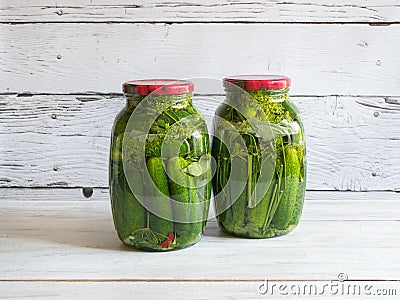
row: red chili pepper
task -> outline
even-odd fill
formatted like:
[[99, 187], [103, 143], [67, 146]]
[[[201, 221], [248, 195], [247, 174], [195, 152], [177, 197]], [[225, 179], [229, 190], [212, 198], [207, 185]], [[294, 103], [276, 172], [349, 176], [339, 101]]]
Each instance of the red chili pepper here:
[[170, 246], [170, 241], [167, 239], [165, 240], [161, 243], [162, 248], [168, 248], [169, 244]]
[[166, 239], [161, 243], [162, 248], [168, 248], [170, 244], [174, 241], [175, 237], [173, 233], [168, 233], [168, 235]]

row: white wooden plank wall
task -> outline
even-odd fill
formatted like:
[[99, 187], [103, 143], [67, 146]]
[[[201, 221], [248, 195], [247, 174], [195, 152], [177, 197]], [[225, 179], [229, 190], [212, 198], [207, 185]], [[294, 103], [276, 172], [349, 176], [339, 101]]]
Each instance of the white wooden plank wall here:
[[[200, 77], [221, 79], [228, 74], [259, 73], [281, 73], [293, 78], [292, 95], [367, 95], [398, 96], [400, 84], [398, 58], [400, 24], [385, 26], [370, 26], [366, 24], [309, 24], [197, 23], [193, 24], [111, 23], [76, 23], [70, 24], [30, 23], [26, 24], [1, 24], [1, 50], [3, 54], [0, 62], [1, 92], [16, 93], [22, 92], [45, 93], [121, 92], [121, 83], [128, 78], [163, 77], [195, 78]], [[220, 92], [212, 86], [208, 92]]]
[[[80, 187], [84, 186], [107, 187], [107, 178], [109, 139], [113, 118], [124, 104], [123, 96], [85, 95], [36, 95], [32, 96], [0, 95], [0, 109], [4, 126], [0, 129], [3, 150], [6, 155], [0, 156], [0, 186], [5, 187]], [[302, 111], [308, 138], [308, 189], [313, 190], [367, 191], [382, 190], [397, 191], [400, 187], [400, 156], [395, 154], [399, 151], [400, 135], [400, 107], [397, 103], [399, 97], [301, 96], [292, 98]], [[215, 109], [224, 98], [220, 96], [195, 97], [195, 102], [210, 125]]]
[[[26, 0], [2, 1], [0, 9], [0, 98], [1, 126], [0, 187], [106, 187], [109, 134], [113, 118], [124, 103], [120, 94], [121, 83], [130, 78], [171, 77], [183, 78], [206, 77], [218, 79], [230, 74], [249, 73], [280, 73], [293, 77], [292, 93], [304, 116], [308, 138], [309, 170], [308, 190], [398, 191], [400, 187], [400, 165], [398, 152], [400, 140], [400, 60], [397, 52], [400, 47], [400, 3], [394, 0], [378, 1], [262, 1], [254, 2], [218, 0], [196, 1], [99, 1], [77, 0], [62, 1], [46, 0], [38, 3]], [[210, 121], [218, 101], [199, 101], [195, 103]], [[220, 93], [216, 83], [199, 92]]]
[[69, 0], [65, 1], [43, 0], [39, 2], [26, 0], [14, 0], [12, 1], [4, 1], [0, 15], [4, 21], [24, 23], [39, 22], [134, 22], [219, 22], [223, 23], [230, 22], [243, 22], [308, 23], [312, 22], [331, 23], [343, 22], [354, 23], [390, 23], [399, 22], [400, 7], [397, 0], [339, 0], [335, 1], [325, 0], [313, 0], [303, 1], [299, 0], [283, 1], [270, 0], [256, 1], [226, 0], [176, 0], [172, 1], [158, 0], [115, 0], [111, 1], [103, 0]]
[[[372, 27], [368, 25], [308, 24], [181, 24], [163, 25], [141, 24], [36, 24], [1, 24], [4, 54], [0, 57], [2, 82], [0, 100], [2, 116], [1, 136], [3, 153], [1, 157], [0, 186], [105, 186], [107, 182], [106, 174], [109, 131], [114, 116], [123, 104], [120, 98], [95, 93], [119, 92], [121, 82], [129, 78], [160, 76], [171, 77], [209, 76], [217, 78], [233, 73], [282, 72], [291, 76], [300, 97], [293, 97], [303, 112], [309, 141], [310, 169], [309, 189], [326, 190], [399, 190], [398, 154], [399, 134], [399, 59], [395, 49], [399, 48], [399, 25]], [[203, 103], [195, 103], [210, 118], [217, 102]], [[200, 32], [201, 43], [196, 47], [196, 39], [186, 35], [193, 30]], [[269, 32], [273, 26], [273, 37], [264, 38], [264, 44], [258, 42], [264, 31]], [[130, 31], [145, 38], [131, 40]], [[224, 35], [225, 30], [232, 30], [238, 37]], [[272, 56], [263, 54], [265, 50], [275, 52]], [[217, 42], [225, 52], [214, 46], [212, 41]], [[242, 39], [252, 43], [248, 44], [237, 43]], [[276, 40], [280, 47], [274, 47], [277, 35], [282, 37]], [[154, 47], [159, 39], [162, 47]], [[65, 93], [81, 93], [76, 97]], [[51, 158], [45, 157], [41, 153], [48, 153]], [[340, 95], [321, 97], [325, 94]], [[253, 34], [246, 34], [249, 28]], [[347, 43], [337, 43], [338, 39]], [[90, 96], [84, 93], [91, 90]], [[299, 33], [299, 38], [292, 40]]]
[[[400, 63], [397, 52], [400, 47], [400, 1], [289, 1], [261, 1], [257, 2], [229, 1], [102, 1], [72, 0], [61, 2], [49, 0], [37, 2], [19, 0], [1, 2], [0, 80], [1, 140], [2, 146], [0, 186], [106, 186], [107, 151], [110, 125], [122, 102], [97, 93], [118, 93], [122, 82], [131, 78], [160, 77], [176, 77], [183, 78], [202, 77], [221, 78], [225, 75], [239, 73], [283, 73], [293, 78], [292, 94], [304, 96], [294, 98], [301, 108], [306, 122], [309, 142], [310, 178], [308, 188], [320, 190], [398, 190], [400, 185], [398, 156], [399, 128]], [[82, 100], [89, 91], [97, 101], [86, 103]], [[17, 97], [23, 94], [40, 94], [32, 97]], [[206, 106], [212, 114], [213, 102]], [[80, 94], [75, 97], [64, 94]]]

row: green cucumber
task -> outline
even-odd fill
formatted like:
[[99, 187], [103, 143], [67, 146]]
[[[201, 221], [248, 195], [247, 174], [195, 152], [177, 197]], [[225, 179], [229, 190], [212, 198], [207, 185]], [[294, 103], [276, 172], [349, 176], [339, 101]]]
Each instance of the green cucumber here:
[[291, 145], [285, 146], [284, 153], [284, 173], [285, 171], [284, 180], [284, 185], [283, 194], [273, 218], [272, 225], [279, 229], [286, 229], [291, 221], [297, 195], [300, 175], [300, 164], [297, 151], [295, 147]]
[[248, 192], [247, 190], [247, 186], [241, 191], [241, 184], [246, 180], [248, 173], [248, 162], [238, 157], [234, 157], [232, 160], [232, 165], [236, 165], [239, 171], [235, 175], [232, 171], [231, 176], [230, 186], [228, 187], [233, 195], [230, 200], [233, 203], [230, 209], [232, 216], [231, 224], [228, 225], [233, 228], [244, 228], [246, 214], [246, 210], [248, 198], [247, 196]]
[[204, 208], [204, 213], [205, 219], [202, 226], [202, 231], [204, 232], [208, 217], [209, 210], [210, 204], [211, 195], [212, 187], [212, 179], [211, 181], [212, 175], [212, 170], [211, 165], [207, 173], [207, 179], [208, 181], [204, 187], [200, 187], [204, 192], [202, 197], [199, 199], [202, 201], [206, 201], [206, 204]]
[[232, 226], [232, 216], [233, 218], [231, 207], [232, 204], [231, 199], [231, 192], [230, 188], [226, 185], [229, 178], [231, 167], [230, 159], [218, 155], [217, 159], [218, 159], [216, 172], [214, 176], [217, 178], [214, 182], [213, 187], [215, 198], [215, 202], [217, 217], [219, 223], [222, 227], [224, 229], [231, 232], [233, 230]]
[[300, 183], [299, 183], [296, 199], [293, 210], [292, 218], [291, 219], [290, 224], [297, 225], [299, 222], [300, 218], [302, 214], [303, 207], [305, 194], [306, 186], [305, 181], [304, 181]]
[[[198, 203], [200, 202], [197, 195], [196, 188], [189, 188], [194, 186], [194, 179], [182, 171], [188, 164], [185, 159], [179, 157], [169, 158], [167, 169], [169, 174], [174, 174], [174, 179], [169, 179], [169, 185], [171, 198], [181, 203]], [[187, 207], [179, 208], [175, 206], [173, 213], [181, 219], [183, 218], [186, 222], [176, 222], [175, 225], [177, 235], [182, 237], [186, 235], [197, 236], [202, 233], [202, 222], [191, 222], [205, 213], [193, 207]], [[179, 182], [184, 182], [186, 186], [179, 185]]]
[[209, 167], [205, 173], [199, 176], [197, 176], [193, 177], [196, 188], [197, 197], [199, 202], [203, 202], [204, 206], [203, 205], [202, 216], [202, 232], [203, 230], [204, 232], [206, 223], [208, 216], [210, 202], [212, 185], [211, 179], [212, 177], [212, 170], [211, 165], [210, 163]]
[[[121, 241], [123, 241], [135, 231], [141, 229], [145, 226], [145, 221], [146, 217], [145, 210], [143, 207], [133, 194], [125, 178], [125, 174], [122, 171], [114, 180], [118, 181], [110, 186], [114, 187], [111, 189], [112, 209], [114, 217], [114, 222], [116, 230]], [[136, 180], [130, 183], [135, 185], [132, 187], [137, 195], [142, 192], [143, 186], [141, 173], [138, 169], [134, 175], [131, 171], [129, 176], [135, 176]]]
[[[225, 132], [225, 140], [226, 144], [220, 140], [214, 137], [212, 149], [213, 151], [213, 156], [216, 160], [217, 164], [216, 173], [214, 177], [214, 182], [213, 186], [215, 198], [215, 203], [217, 214], [218, 223], [223, 230], [229, 233], [236, 234], [245, 234], [244, 226], [245, 220], [247, 201], [247, 193], [246, 186], [242, 185], [247, 181], [248, 162], [239, 156], [235, 156], [231, 157], [227, 147], [227, 144], [231, 150], [239, 143], [235, 142], [237, 135], [230, 136], [229, 132]], [[234, 166], [234, 173], [231, 167]]]
[[172, 221], [172, 207], [170, 201], [161, 195], [169, 196], [169, 193], [167, 177], [164, 170], [162, 158], [158, 157], [152, 157], [147, 160], [147, 166], [149, 174], [154, 184], [155, 185], [147, 184], [146, 187], [146, 195], [163, 200], [153, 204], [157, 205], [157, 209], [159, 209], [164, 213], [162, 214], [170, 220], [165, 219], [154, 214], [149, 211], [149, 227], [155, 232], [160, 234], [164, 236], [168, 236], [168, 234], [174, 232], [174, 226]]
[[[207, 135], [206, 137], [204, 133], [202, 134], [196, 135], [192, 135], [190, 139], [190, 143], [191, 153], [192, 157], [196, 157], [198, 158], [209, 153], [209, 147], [210, 149], [208, 136]], [[206, 132], [208, 128], [204, 127], [206, 128], [201, 129]]]
[[[275, 177], [271, 179], [270, 183], [262, 181], [261, 175], [257, 183], [258, 186], [263, 185], [269, 184], [269, 188], [265, 191], [264, 195], [257, 195], [256, 191], [254, 191], [254, 194], [263, 198], [258, 202], [256, 206], [252, 208], [248, 207], [247, 216], [248, 223], [252, 223], [261, 228], [263, 227], [266, 222], [267, 215], [268, 213], [268, 209], [272, 200], [272, 196], [276, 183]], [[273, 167], [273, 162], [269, 160], [263, 163], [267, 164], [265, 167], [267, 172], [271, 171], [268, 169]]]
[[[198, 213], [202, 213], [202, 217], [204, 221], [202, 223], [202, 231], [204, 231], [206, 222], [208, 215], [210, 201], [211, 195], [212, 184], [211, 179], [212, 175], [211, 160], [211, 156], [209, 162], [207, 171], [199, 176], [193, 177], [198, 202], [204, 202], [204, 208], [202, 212], [196, 212]], [[202, 135], [198, 136], [193, 135], [190, 139], [190, 148], [193, 156], [202, 159], [205, 155], [209, 156], [210, 150], [210, 143], [207, 126], [204, 123], [199, 129]]]
[[224, 144], [216, 137], [214, 137], [212, 143], [212, 155], [216, 163], [216, 171], [214, 175], [212, 180], [213, 182], [212, 186], [214, 194], [215, 210], [219, 224], [224, 223], [229, 216], [227, 216], [227, 210], [223, 211], [227, 199], [226, 195], [223, 195], [222, 192], [227, 182], [228, 178], [227, 174], [230, 172], [228, 160], [224, 154], [228, 152]]

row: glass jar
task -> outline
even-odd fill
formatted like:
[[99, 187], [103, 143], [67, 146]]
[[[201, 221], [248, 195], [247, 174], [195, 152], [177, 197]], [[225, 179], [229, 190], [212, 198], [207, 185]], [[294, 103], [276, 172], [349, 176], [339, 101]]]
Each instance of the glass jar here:
[[123, 90], [127, 100], [126, 105], [118, 115], [115, 120], [112, 132], [109, 171], [110, 194], [114, 224], [120, 240], [127, 245], [140, 249], [152, 251], [163, 251], [184, 248], [194, 244], [201, 238], [207, 218], [211, 191], [211, 161], [209, 137], [204, 119], [192, 105], [193, 84], [187, 81], [165, 80], [137, 80], [124, 83]]
[[226, 100], [217, 110], [214, 121], [214, 135], [212, 147], [212, 154], [216, 162], [216, 171], [213, 181], [213, 187], [217, 217], [220, 227], [229, 234], [252, 238], [267, 238], [285, 234], [293, 230], [297, 225], [302, 213], [306, 184], [306, 150], [304, 130], [298, 109], [290, 100], [289, 95], [290, 79], [282, 76], [254, 75], [229, 77], [224, 79], [224, 85], [226, 93]]

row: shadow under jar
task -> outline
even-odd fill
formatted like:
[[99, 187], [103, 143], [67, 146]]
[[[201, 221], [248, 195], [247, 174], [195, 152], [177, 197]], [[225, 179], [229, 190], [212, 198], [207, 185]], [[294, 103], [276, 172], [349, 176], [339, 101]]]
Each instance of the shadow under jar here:
[[209, 137], [204, 119], [192, 105], [193, 84], [187, 81], [165, 80], [137, 80], [124, 83], [123, 90], [127, 101], [126, 105], [116, 118], [113, 126], [111, 142], [109, 173], [110, 194], [114, 224], [121, 242], [139, 249], [154, 251], [166, 251], [188, 247], [200, 240], [205, 227], [211, 192], [211, 159]]
[[214, 135], [212, 147], [212, 154], [216, 163], [216, 171], [213, 178], [213, 186], [217, 219], [222, 230], [233, 235], [251, 238], [267, 238], [285, 234], [293, 230], [297, 225], [302, 213], [306, 184], [306, 150], [304, 130], [298, 109], [290, 100], [289, 95], [290, 79], [284, 76], [264, 75], [243, 75], [224, 78], [224, 85], [226, 93], [226, 99], [217, 110], [214, 120]]

